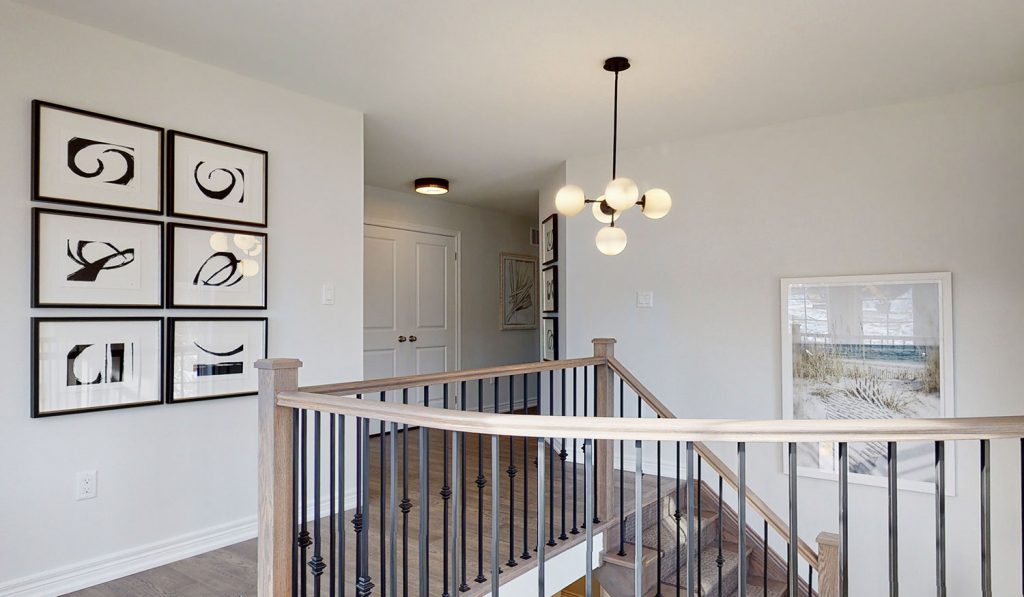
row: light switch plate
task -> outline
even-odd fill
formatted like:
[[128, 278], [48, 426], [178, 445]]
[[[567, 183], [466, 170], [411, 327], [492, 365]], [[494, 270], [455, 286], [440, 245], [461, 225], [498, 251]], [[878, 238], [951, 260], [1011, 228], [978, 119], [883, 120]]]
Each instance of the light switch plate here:
[[328, 284], [324, 284], [322, 288], [322, 305], [333, 305], [335, 301], [335, 289], [333, 285]]
[[637, 293], [636, 304], [637, 308], [653, 308], [653, 291], [638, 291]]

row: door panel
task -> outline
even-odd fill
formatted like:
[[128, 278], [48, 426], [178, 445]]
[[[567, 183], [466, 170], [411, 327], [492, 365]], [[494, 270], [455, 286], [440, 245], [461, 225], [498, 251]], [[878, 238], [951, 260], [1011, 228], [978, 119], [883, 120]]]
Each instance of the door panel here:
[[365, 236], [364, 241], [364, 330], [395, 330], [397, 326], [396, 316], [397, 310], [396, 297], [397, 263], [397, 241], [393, 239]]
[[421, 331], [428, 329], [434, 330], [447, 328], [447, 267], [449, 254], [446, 246], [420, 241], [416, 242], [416, 314], [416, 328]]

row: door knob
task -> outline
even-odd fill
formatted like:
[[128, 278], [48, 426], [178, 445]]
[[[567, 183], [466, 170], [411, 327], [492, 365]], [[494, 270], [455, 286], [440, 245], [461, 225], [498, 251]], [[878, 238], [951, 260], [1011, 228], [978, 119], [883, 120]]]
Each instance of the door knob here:
[[412, 336], [409, 336], [409, 341], [412, 342], [416, 342], [418, 338], [414, 335], [410, 335]]
[[401, 343], [407, 342], [405, 341], [407, 340], [406, 336], [399, 336], [398, 338], [398, 342]]

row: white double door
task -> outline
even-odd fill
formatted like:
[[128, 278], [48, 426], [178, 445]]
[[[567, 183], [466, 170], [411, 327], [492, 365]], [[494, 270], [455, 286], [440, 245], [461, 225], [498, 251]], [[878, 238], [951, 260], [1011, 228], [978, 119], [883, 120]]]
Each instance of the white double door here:
[[[421, 231], [394, 225], [365, 224], [364, 233], [364, 379], [373, 379], [449, 371], [457, 368], [458, 349], [457, 242], [455, 236]], [[441, 404], [442, 387], [437, 386], [430, 388], [430, 405]], [[409, 390], [409, 403], [422, 403], [423, 388]], [[387, 400], [402, 401], [401, 391], [388, 392]]]

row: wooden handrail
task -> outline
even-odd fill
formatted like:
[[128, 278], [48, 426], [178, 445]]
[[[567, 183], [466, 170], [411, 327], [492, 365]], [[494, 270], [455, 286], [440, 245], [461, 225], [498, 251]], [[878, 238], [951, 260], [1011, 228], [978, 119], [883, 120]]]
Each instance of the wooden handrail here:
[[[613, 357], [609, 359], [609, 365], [662, 419], [675, 419], [675, 414], [662, 403], [623, 365]], [[745, 491], [747, 500], [758, 514], [765, 520], [783, 537], [789, 537], [789, 525], [755, 492], [748, 487]], [[694, 448], [701, 456], [734, 490], [738, 490], [739, 482], [737, 474], [731, 469], [703, 442], [694, 442]], [[808, 563], [816, 570], [820, 571], [818, 552], [798, 537], [798, 550]]]
[[432, 385], [525, 374], [606, 364], [608, 359], [597, 357], [575, 359], [516, 364], [466, 370], [377, 379], [300, 387], [299, 391], [318, 394], [345, 395], [366, 394]]

